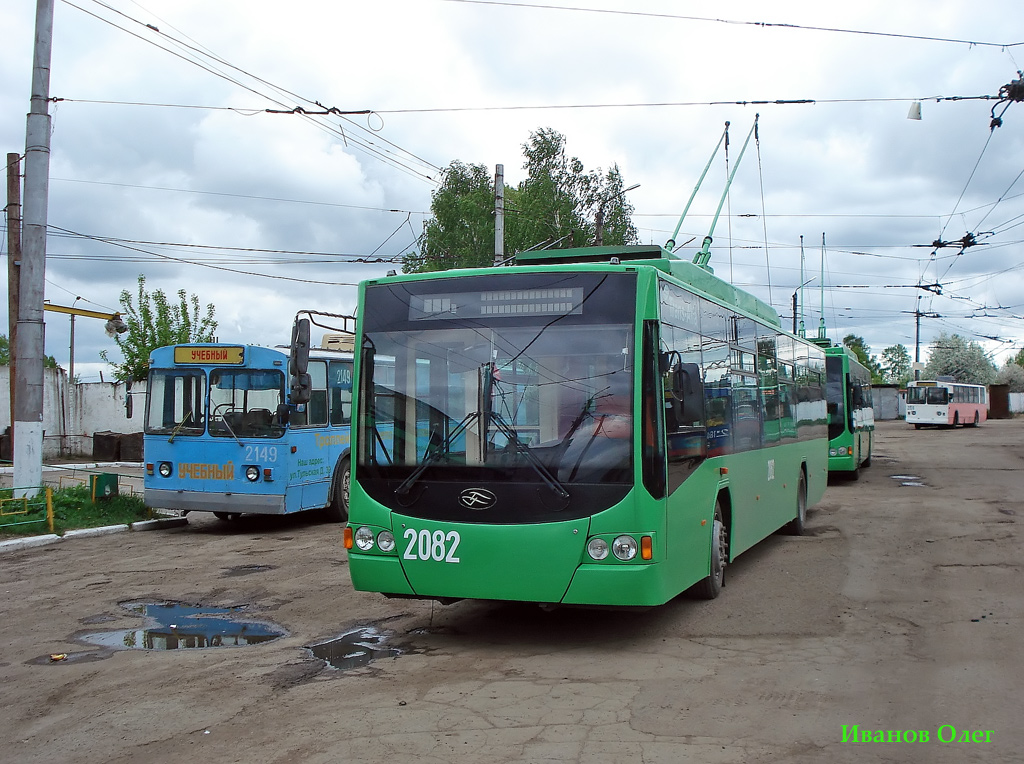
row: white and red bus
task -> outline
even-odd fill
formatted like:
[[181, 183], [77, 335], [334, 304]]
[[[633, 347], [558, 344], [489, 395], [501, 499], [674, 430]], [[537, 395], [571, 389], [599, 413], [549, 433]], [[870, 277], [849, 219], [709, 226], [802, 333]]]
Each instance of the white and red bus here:
[[947, 427], [966, 426], [976, 426], [987, 419], [989, 405], [986, 387], [981, 385], [963, 384], [950, 381], [911, 381], [907, 388], [907, 406], [906, 421], [918, 429], [925, 425], [934, 425]]

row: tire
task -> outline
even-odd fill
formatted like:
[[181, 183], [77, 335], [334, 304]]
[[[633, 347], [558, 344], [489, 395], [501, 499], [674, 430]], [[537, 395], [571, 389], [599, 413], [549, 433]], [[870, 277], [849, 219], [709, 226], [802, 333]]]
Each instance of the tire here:
[[709, 575], [694, 586], [693, 593], [697, 598], [708, 600], [714, 599], [718, 597], [725, 582], [725, 570], [728, 560], [728, 529], [724, 523], [724, 517], [720, 500], [716, 500], [711, 538], [710, 559], [710, 570]]
[[951, 427], [956, 428], [960, 424], [959, 420], [959, 416], [958, 412], [955, 412], [953, 422]]
[[922, 425], [918, 423], [916, 423], [915, 422], [914, 427], [916, 430], [920, 430], [922, 427]]
[[[802, 469], [798, 481], [797, 488], [796, 517], [784, 526], [784, 530], [788, 535], [799, 536], [805, 535], [806, 529], [807, 499], [807, 489], [806, 478]], [[855, 480], [859, 478], [859, 470], [854, 470], [851, 474], [851, 479]]]
[[348, 521], [350, 480], [351, 476], [350, 459], [344, 458], [339, 463], [334, 475], [331, 494], [331, 499], [327, 506], [323, 508], [322, 515], [326, 521], [336, 523], [342, 523]]
[[964, 425], [967, 426], [974, 427], [978, 427], [978, 426], [980, 422], [980, 416], [978, 412], [975, 412], [974, 419], [973, 423], [969, 425]]

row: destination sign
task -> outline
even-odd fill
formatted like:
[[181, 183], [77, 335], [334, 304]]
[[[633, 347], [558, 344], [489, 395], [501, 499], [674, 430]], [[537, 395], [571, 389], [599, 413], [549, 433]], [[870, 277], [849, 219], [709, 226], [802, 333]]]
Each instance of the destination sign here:
[[244, 350], [242, 346], [176, 346], [174, 350], [174, 363], [179, 364], [216, 364], [241, 365], [244, 361]]

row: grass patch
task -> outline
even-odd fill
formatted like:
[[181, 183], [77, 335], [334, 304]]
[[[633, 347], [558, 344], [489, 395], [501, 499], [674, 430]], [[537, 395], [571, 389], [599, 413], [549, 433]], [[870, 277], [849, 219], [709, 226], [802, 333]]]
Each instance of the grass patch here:
[[[67, 530], [133, 523], [152, 518], [152, 513], [145, 505], [143, 499], [137, 496], [119, 495], [92, 501], [90, 487], [83, 485], [77, 485], [52, 490], [52, 501], [54, 520], [54, 533], [61, 535]], [[39, 535], [48, 533], [45, 492], [41, 491], [37, 496], [24, 502], [16, 500], [2, 502], [3, 514], [0, 518], [0, 536], [10, 537]], [[10, 500], [12, 496], [11, 489], [0, 491], [0, 499]]]

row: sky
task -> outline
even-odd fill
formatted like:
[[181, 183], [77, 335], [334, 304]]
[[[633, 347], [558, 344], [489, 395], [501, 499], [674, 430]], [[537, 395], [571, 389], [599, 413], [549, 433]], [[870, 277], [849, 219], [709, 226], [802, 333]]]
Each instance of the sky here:
[[[711, 265], [717, 274], [768, 301], [791, 327], [793, 294], [805, 283], [799, 315], [813, 334], [823, 316], [829, 337], [862, 336], [874, 355], [899, 342], [926, 361], [929, 345], [944, 331], [979, 342], [998, 366], [1024, 345], [1024, 103], [999, 102], [1000, 88], [1019, 78], [1024, 64], [1024, 15], [1012, 1], [762, 2], [699, 3], [682, 0], [566, 0], [551, 4], [473, 0], [303, 0], [285, 5], [257, 0], [56, 0], [50, 87], [52, 124], [45, 299], [105, 313], [120, 310], [123, 290], [135, 296], [141, 274], [149, 291], [185, 292], [215, 306], [220, 341], [273, 345], [287, 343], [298, 310], [352, 314], [359, 280], [382, 276], [416, 245], [444, 168], [453, 161], [503, 167], [506, 185], [524, 180], [522, 145], [541, 127], [557, 130], [587, 170], [620, 167], [642, 243], [666, 243], [729, 121], [729, 154], [718, 151], [681, 227], [676, 252], [690, 259], [708, 233], [731, 171], [736, 173], [713, 234]], [[11, 0], [0, 5], [0, 148], [23, 154], [32, 72], [35, 2]], [[98, 319], [78, 318], [75, 325], [75, 373], [83, 383], [113, 379], [99, 352], [120, 356]], [[68, 368], [70, 318], [46, 311], [46, 353]], [[739, 158], [757, 115], [757, 132]], [[922, 119], [907, 118], [916, 101]]]

